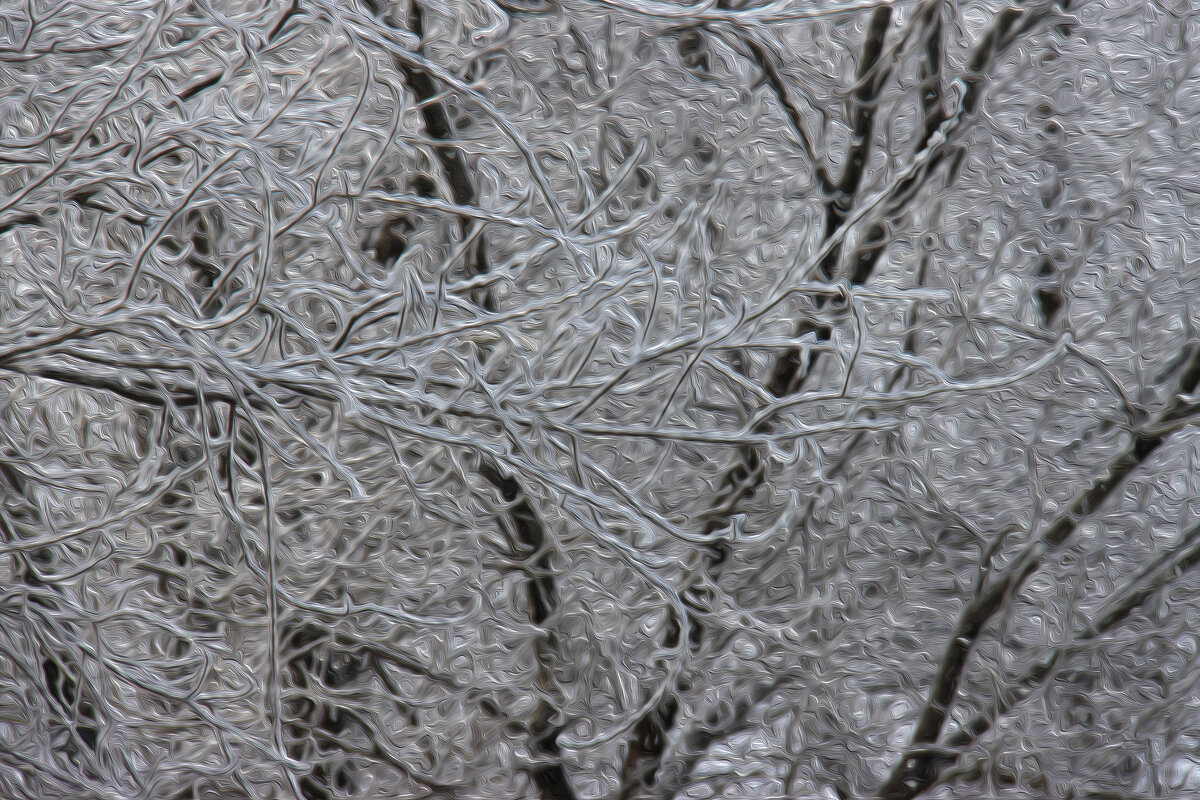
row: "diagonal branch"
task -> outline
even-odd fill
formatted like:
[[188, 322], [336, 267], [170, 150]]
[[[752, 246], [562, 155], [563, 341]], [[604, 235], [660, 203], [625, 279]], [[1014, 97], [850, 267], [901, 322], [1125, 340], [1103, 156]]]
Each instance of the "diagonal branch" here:
[[1082, 646], [1107, 634], [1142, 607], [1147, 600], [1167, 584], [1200, 564], [1200, 524], [1183, 534], [1179, 545], [1161, 553], [1126, 582], [1124, 589], [1103, 606], [1091, 623], [1071, 641], [1055, 648], [1017, 679], [1013, 688], [1001, 696], [993, 706], [973, 718], [948, 738], [943, 746], [933, 747], [927, 746], [910, 749], [901, 756], [900, 762], [917, 767], [921, 759], [928, 759], [924, 772], [915, 777], [914, 796], [928, 790], [944, 777], [964, 752], [995, 726], [998, 720], [1012, 711], [1044, 685], [1065, 657]]
[[[835, 186], [826, 211], [825, 237], [829, 237], [842, 226], [850, 212], [867, 167], [881, 87], [889, 71], [880, 61], [883, 54], [886, 37], [892, 18], [891, 6], [882, 6], [875, 9], [871, 17], [858, 66], [857, 83], [854, 93], [850, 116], [851, 122], [851, 143], [845, 159], [845, 167], [841, 178]], [[821, 274], [827, 279], [833, 279], [840, 251], [839, 247], [828, 254], [820, 269]]]
[[753, 30], [740, 32], [740, 37], [752, 59], [761, 71], [765, 82], [779, 102], [787, 119], [814, 168], [813, 172], [822, 195], [830, 195], [836, 191], [836, 183], [820, 160], [815, 143], [804, 122], [803, 115], [797, 100], [794, 96], [795, 92], [783, 73], [784, 56], [774, 42], [767, 36]]
[[[1187, 406], [1183, 396], [1193, 393], [1200, 382], [1200, 348], [1193, 348], [1192, 356], [1182, 372], [1172, 400], [1157, 421], [1134, 435], [1128, 447], [1102, 470], [1072, 504], [1027, 545], [1014, 561], [963, 609], [942, 658], [926, 702], [918, 718], [911, 741], [910, 750], [917, 751], [937, 744], [951, 709], [972, 649], [989, 622], [1008, 605], [1045, 558], [1069, 539], [1081, 524], [1107, 501], [1132, 473], [1160, 449], [1172, 431], [1169, 423], [1177, 419]], [[878, 793], [879, 800], [912, 800], [936, 780], [944, 760], [926, 749], [921, 754], [902, 759]], [[1125, 613], [1101, 617], [1102, 624], [1113, 625]]]
[[[942, 92], [943, 42], [942, 4], [940, 0], [927, 6], [919, 21], [928, 28], [920, 74], [921, 82], [921, 103], [924, 119], [924, 136], [917, 145], [920, 150], [941, 125], [955, 116], [969, 116], [976, 111], [987, 89], [988, 76], [997, 59], [1007, 53], [1022, 37], [1051, 16], [1056, 5], [1066, 8], [1070, 0], [1060, 0], [1035, 9], [1026, 8], [1024, 0], [1019, 0], [995, 15], [991, 26], [970, 54], [961, 78], [963, 94], [957, 103], [947, 108]], [[885, 212], [885, 218], [892, 219], [902, 214], [915, 194], [949, 157], [952, 161], [949, 180], [953, 180], [958, 168], [957, 157], [947, 150], [935, 155], [917, 172], [902, 183], [892, 198]], [[853, 283], [864, 283], [870, 278], [887, 244], [885, 232], [889, 226], [876, 224], [866, 243], [853, 256]]]
[[[816, 173], [830, 199], [826, 221], [826, 238], [833, 237], [843, 225], [863, 176], [871, 142], [877, 96], [887, 70], [880, 68], [886, 35], [891, 23], [891, 7], [881, 6], [873, 11], [857, 72], [858, 81], [852, 110], [853, 138], [842, 177], [836, 181], [819, 165]], [[641, 785], [652, 785], [666, 754], [668, 734], [676, 724], [679, 702], [674, 692], [667, 692], [661, 703], [638, 721], [624, 767], [622, 799], [630, 798]], [[739, 504], [754, 493], [762, 481], [764, 467], [757, 447], [743, 447], [738, 462], [725, 476], [720, 501], [704, 518], [704, 534], [711, 534], [727, 527]], [[768, 84], [777, 95], [795, 131], [811, 154], [814, 149], [781, 73], [777, 54], [762, 39], [749, 35], [743, 39], [761, 68]], [[791, 392], [800, 372], [799, 353], [792, 353], [778, 362], [767, 388], [778, 398]], [[714, 574], [728, 557], [728, 547], [719, 544], [710, 546], [701, 569]], [[691, 629], [683, 633], [693, 648], [699, 647], [705, 635], [698, 618], [693, 620]], [[796, 337], [811, 333], [828, 339], [829, 328], [802, 321]], [[716, 734], [699, 731], [689, 738], [694, 750], [700, 753]], [[770, 685], [756, 688], [751, 702], [742, 704], [747, 711], [774, 689]], [[698, 754], [684, 761], [681, 780], [686, 780], [699, 762]], [[823, 264], [835, 264], [840, 247], [832, 247]], [[758, 425], [755, 434], [769, 430], [769, 422]], [[745, 715], [735, 715], [734, 726]]]
[[[930, 2], [916, 22], [927, 29], [921, 71], [925, 137], [918, 142], [918, 153], [928, 148], [931, 139], [950, 121], [970, 114], [976, 108], [985, 88], [985, 71], [997, 55], [1006, 51], [1025, 33], [1050, 14], [1050, 7], [1030, 14], [1016, 5], [999, 13], [971, 55], [963, 80], [966, 89], [956, 107], [947, 108], [942, 94], [943, 44], [942, 3]], [[823, 169], [817, 168], [818, 178], [824, 192], [834, 196], [827, 209], [827, 225], [834, 221], [837, 225], [825, 235], [828, 240], [857, 220], [848, 215], [862, 175], [882, 72], [877, 63], [884, 53], [881, 33], [876, 27], [887, 8], [878, 8], [874, 14], [869, 35], [859, 67], [860, 78], [855, 94], [857, 107], [853, 113], [856, 131], [847, 169], [836, 184]], [[725, 475], [723, 501], [713, 509], [709, 531], [724, 528], [737, 505], [754, 492], [762, 478], [762, 461], [756, 449], [746, 447], [738, 464]], [[816, 348], [806, 356], [794, 349], [777, 360], [767, 387], [777, 398], [798, 393], [822, 352]], [[746, 37], [770, 82], [803, 142], [808, 140], [796, 108], [771, 52], [751, 37]], [[852, 285], [860, 285], [868, 281], [886, 245], [886, 226], [876, 222], [852, 260], [854, 267], [849, 279]], [[884, 216], [893, 217], [904, 208], [907, 200], [947, 156], [941, 148], [901, 182], [890, 199]], [[815, 334], [819, 340], [830, 338], [829, 326], [802, 319], [795, 335]], [[818, 268], [827, 278], [834, 273], [841, 251], [840, 242], [825, 253]], [[860, 162], [858, 170], [852, 168], [856, 159]]]

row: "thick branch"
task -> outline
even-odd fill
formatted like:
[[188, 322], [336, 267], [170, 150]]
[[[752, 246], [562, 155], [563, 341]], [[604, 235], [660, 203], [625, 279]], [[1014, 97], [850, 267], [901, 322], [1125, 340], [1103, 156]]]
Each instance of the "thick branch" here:
[[[518, 480], [501, 472], [497, 465], [486, 462], [481, 467], [482, 475], [499, 493], [508, 506], [504, 526], [514, 541], [514, 549], [520, 557], [535, 559], [533, 569], [535, 577], [528, 583], [529, 617], [534, 624], [541, 625], [554, 613], [557, 603], [557, 588], [545, 529]], [[467, 206], [477, 202], [476, 193], [462, 149], [451, 144], [456, 134], [445, 104], [436, 100], [437, 88], [433, 76], [408, 61], [397, 59], [397, 65], [418, 100], [427, 134], [433, 140], [442, 171], [458, 205]], [[561, 759], [557, 740], [560, 729], [555, 720], [555, 713], [548, 702], [542, 700], [535, 711], [530, 727], [533, 749], [542, 760], [529, 771], [544, 800], [574, 800], [575, 794]], [[490, 270], [482, 236], [464, 254], [467, 272], [473, 276], [485, 274]], [[409, 18], [411, 28], [418, 37], [425, 37], [422, 5], [413, 2]], [[552, 689], [553, 677], [539, 651], [538, 685], [548, 694]], [[477, 300], [485, 310], [494, 311], [494, 298], [483, 292]], [[460, 216], [461, 236], [468, 236], [472, 220]], [[554, 633], [548, 633], [549, 644], [553, 644]]]
[[[1107, 466], [1064, 512], [1055, 518], [1021, 553], [1009, 567], [968, 604], [961, 614], [942, 658], [927, 701], [920, 714], [911, 741], [911, 749], [918, 750], [936, 744], [950, 712], [972, 648], [986, 626], [1009, 602], [1041, 564], [1046, 555], [1065, 543], [1083, 522], [1104, 504], [1135, 470], [1147, 461], [1163, 444], [1169, 434], [1163, 423], [1173, 420], [1185, 404], [1181, 397], [1194, 391], [1200, 380], [1200, 348], [1196, 348], [1182, 373], [1174, 398], [1157, 422], [1135, 435], [1127, 448]], [[880, 800], [911, 800], [935, 782], [944, 762], [931, 752], [902, 759], [878, 794]], [[1120, 614], [1103, 617], [1100, 623], [1110, 626], [1127, 614], [1128, 610]]]

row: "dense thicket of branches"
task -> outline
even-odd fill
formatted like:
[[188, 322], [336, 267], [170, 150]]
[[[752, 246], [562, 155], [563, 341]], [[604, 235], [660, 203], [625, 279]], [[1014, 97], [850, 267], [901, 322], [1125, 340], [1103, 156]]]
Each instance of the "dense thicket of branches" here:
[[661, 2], [657, 0], [291, 0], [12, 0], [0, 9], [0, 798], [734, 798], [1185, 798], [1200, 792], [1200, 519], [1198, 190], [1200, 15], [1188, 0]]

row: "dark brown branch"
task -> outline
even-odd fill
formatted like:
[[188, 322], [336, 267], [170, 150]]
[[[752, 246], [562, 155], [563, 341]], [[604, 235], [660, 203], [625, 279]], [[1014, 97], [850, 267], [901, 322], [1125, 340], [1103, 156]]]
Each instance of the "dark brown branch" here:
[[[873, 12], [857, 73], [859, 79], [852, 115], [854, 134], [843, 177], [837, 183], [813, 160], [817, 173], [831, 199], [826, 223], [828, 236], [837, 231], [844, 220], [861, 181], [870, 146], [877, 94], [886, 71], [878, 68], [892, 14], [890, 7], [882, 7]], [[675, 691], [668, 691], [661, 702], [637, 723], [624, 770], [623, 800], [627, 800], [642, 786], [652, 786], [665, 752], [668, 731], [675, 725], [678, 706]], [[704, 518], [704, 532], [708, 535], [727, 527], [738, 506], [756, 491], [763, 479], [763, 464], [757, 448], [747, 447], [742, 449], [737, 464], [725, 475], [721, 500]], [[763, 43], [749, 36], [743, 40], [762, 69], [765, 80], [778, 97], [793, 128], [811, 152], [813, 147], [775, 58]], [[767, 387], [777, 398], [795, 391], [798, 379], [811, 367], [811, 362], [802, 365], [799, 351], [790, 351], [776, 365]], [[728, 557], [728, 547], [720, 543], [710, 546], [703, 569], [713, 574]], [[697, 612], [686, 635], [693, 650], [699, 649], [705, 634]], [[801, 321], [796, 336], [814, 332], [823, 340], [832, 335], [828, 326]], [[696, 731], [689, 745], [699, 753], [720, 731]], [[746, 713], [772, 689], [762, 686], [745, 705]], [[687, 592], [681, 598], [693, 611], [702, 612], [701, 604]], [[683, 766], [684, 780], [698, 763], [699, 756], [692, 756]], [[742, 713], [726, 724], [737, 725]]]
[[796, 136], [813, 166], [813, 171], [822, 194], [831, 195], [837, 190], [836, 184], [825, 167], [820, 163], [815, 144], [804, 123], [803, 115], [793, 96], [793, 92], [782, 71], [781, 55], [767, 37], [747, 32], [741, 38], [751, 57], [762, 73], [764, 81], [777, 99]]
[[674, 726], [678, 711], [678, 702], [673, 692], [668, 692], [662, 701], [638, 722], [634, 729], [634, 734], [625, 761], [622, 777], [623, 788], [620, 797], [624, 800], [633, 797], [637, 790], [653, 783], [667, 744], [667, 734]]
[[[853, 133], [843, 176], [836, 183], [821, 166], [814, 163], [823, 191], [830, 196], [826, 217], [826, 236], [833, 236], [844, 222], [862, 179], [869, 152], [879, 91], [887, 71], [880, 64], [891, 16], [891, 8], [884, 6], [873, 11], [857, 70], [858, 83], [851, 112]], [[756, 449], [749, 446], [743, 450], [738, 464], [726, 475], [722, 500], [708, 516], [705, 529], [709, 533], [724, 528], [738, 505], [756, 490], [762, 479], [762, 461]], [[765, 387], [776, 397], [784, 397], [798, 392], [805, 377], [814, 367], [819, 351], [813, 350], [806, 358], [798, 349], [791, 349], [777, 360]], [[762, 67], [766, 79], [778, 96], [793, 126], [803, 141], [808, 141], [798, 110], [790, 99], [788, 89], [772, 54], [751, 36], [745, 40]], [[805, 319], [799, 322], [794, 335], [798, 337], [813, 333], [819, 342], [829, 339], [833, 332], [829, 326]], [[833, 248], [820, 267], [827, 278], [832, 276], [841, 248]]]
[[[940, 3], [930, 3], [917, 22], [928, 27], [921, 70], [921, 100], [924, 122], [924, 135], [915, 146], [918, 152], [925, 148], [934, 132], [955, 115], [968, 116], [976, 111], [986, 91], [988, 75], [997, 58], [1007, 53], [1016, 42], [1053, 13], [1053, 5], [1033, 10], [1024, 8], [1022, 2], [1011, 5], [996, 14], [990, 28], [977, 44], [968, 59], [962, 76], [965, 92], [956, 110], [946, 107], [942, 91], [943, 37]], [[913, 196], [949, 157], [952, 161], [949, 180], [953, 180], [958, 168], [957, 160], [947, 150], [936, 154], [918, 171], [899, 186], [887, 206], [885, 218], [892, 220], [904, 212]], [[864, 283], [870, 278], [887, 244], [886, 225], [877, 224], [862, 247], [854, 254], [851, 280], [855, 283]], [[1069, 0], [1064, 0], [1058, 4], [1064, 9], [1069, 6]]]
[[[436, 101], [438, 87], [431, 75], [408, 62], [397, 58], [396, 65], [414, 94], [419, 106], [426, 132], [433, 141], [432, 145], [455, 204], [467, 207], [475, 202], [476, 194], [464, 153], [461, 148], [452, 144], [457, 135], [445, 103]], [[481, 236], [476, 247], [472, 248], [464, 255], [467, 271], [472, 275], [485, 274], [489, 269], [483, 250], [483, 240]], [[408, 22], [414, 34], [424, 38], [424, 18], [420, 3], [412, 3]], [[472, 220], [460, 217], [460, 235], [466, 236]], [[492, 305], [489, 298], [484, 306]]]
[[273, 43], [276, 38], [292, 19], [296, 16], [303, 13], [299, 0], [293, 0], [280, 16], [268, 34], [267, 39], [267, 43]]
[[[836, 183], [821, 166], [814, 164], [823, 192], [830, 195], [826, 217], [826, 237], [834, 235], [845, 221], [862, 179], [869, 152], [879, 91], [887, 72], [880, 63], [891, 18], [891, 8], [886, 6], [876, 9], [872, 16], [857, 71], [858, 83], [851, 112], [853, 134], [842, 177]], [[706, 532], [723, 529], [739, 504], [756, 490], [762, 479], [762, 462], [756, 448], [744, 448], [737, 465], [726, 475], [722, 502], [707, 516]], [[815, 349], [806, 357], [797, 349], [791, 349], [777, 360], [765, 387], [776, 397], [784, 397], [799, 392], [805, 376], [810, 373], [820, 353]], [[778, 96], [793, 126], [804, 142], [809, 141], [798, 110], [790, 99], [789, 91], [772, 54], [751, 36], [745, 41], [762, 67], [766, 79]], [[794, 336], [799, 337], [812, 333], [820, 341], [828, 340], [832, 334], [830, 326], [805, 319], [798, 323]], [[840, 251], [839, 247], [832, 249], [820, 267], [822, 274], [831, 278]]]
[[[920, 750], [937, 744], [950, 712], [972, 649], [988, 623], [1006, 606], [1041, 564], [1044, 557], [1067, 541], [1081, 524], [1105, 503], [1133, 472], [1159, 450], [1169, 435], [1161, 425], [1174, 419], [1185, 402], [1178, 397], [1194, 392], [1200, 380], [1200, 349], [1196, 349], [1181, 375], [1174, 398], [1156, 424], [1135, 435], [1127, 449], [1111, 462], [1075, 500], [1068, 509], [1053, 520], [1021, 553], [1009, 567], [968, 604], [961, 614], [946, 648], [927, 700], [917, 721], [909, 750]], [[927, 752], [900, 761], [878, 795], [881, 800], [912, 800], [936, 781], [945, 760]], [[1102, 617], [1099, 622], [1110, 627], [1127, 614], [1127, 610], [1118, 614]]]
[[943, 34], [943, 0], [932, 0], [926, 6], [918, 20], [917, 24], [924, 33], [924, 57], [920, 65], [920, 99], [924, 121], [923, 136], [919, 148], [923, 146], [946, 119], [942, 90], [944, 53]]
[[1056, 648], [1028, 670], [986, 711], [977, 715], [947, 739], [944, 746], [911, 749], [901, 757], [900, 763], [909, 765], [915, 795], [927, 790], [956, 762], [960, 755], [990, 730], [998, 720], [1010, 712], [1042, 686], [1069, 651], [1110, 632], [1137, 610], [1167, 582], [1200, 564], [1200, 526], [1195, 526], [1184, 535], [1182, 545], [1163, 553], [1128, 582], [1129, 589], [1114, 601], [1105, 606], [1091, 624], [1071, 642]]
[[[977, 45], [968, 61], [962, 80], [965, 88], [958, 113], [965, 115], [975, 113], [986, 91], [988, 71], [998, 57], [1006, 53], [1030, 31], [1053, 15], [1056, 7], [1064, 11], [1070, 7], [1070, 0], [1061, 1], [1034, 9], [1025, 8], [1023, 2], [1018, 2], [997, 13], [990, 29]], [[894, 217], [903, 209], [919, 187], [947, 157], [948, 153], [939, 153], [919, 172], [902, 185], [888, 208], [888, 217]], [[927, 117], [926, 137], [952, 115], [943, 107], [941, 117]], [[864, 268], [869, 274], [881, 253], [877, 251], [863, 253], [858, 260], [868, 262]], [[961, 159], [961, 152], [951, 158], [950, 180], [957, 172]], [[1052, 307], [1056, 301], [1052, 292], [1042, 301]], [[1069, 29], [1072, 23], [1065, 20], [1062, 28]], [[1047, 316], [1054, 315], [1052, 309]]]
[[[533, 578], [528, 583], [528, 611], [531, 622], [540, 626], [548, 621], [557, 608], [557, 588], [551, 551], [547, 546], [546, 532], [525, 491], [516, 478], [503, 473], [496, 464], [485, 461], [480, 469], [482, 475], [508, 505], [501, 523], [514, 545], [514, 555], [524, 561], [533, 560]], [[419, 103], [426, 132], [431, 139], [441, 168], [456, 204], [466, 206], [476, 203], [477, 197], [463, 150], [453, 144], [456, 133], [445, 103], [436, 100], [437, 86], [432, 75], [398, 58], [396, 64]], [[575, 794], [562, 761], [558, 741], [561, 726], [550, 703], [544, 700], [538, 704], [529, 728], [533, 751], [539, 755], [539, 762], [529, 770], [544, 800], [575, 800]], [[538, 684], [547, 695], [553, 690], [553, 678], [545, 650], [555, 644], [555, 634], [551, 629], [538, 647]], [[490, 268], [484, 248], [484, 239], [481, 235], [464, 256], [466, 271], [472, 275], [486, 274]], [[409, 26], [419, 38], [425, 35], [423, 11], [419, 3], [413, 3], [409, 15]], [[489, 293], [482, 293], [476, 300], [485, 310], [495, 311], [495, 302]], [[468, 237], [473, 221], [460, 216], [460, 235]]]
[[[825, 231], [826, 239], [838, 231], [849, 215], [869, 158], [880, 89], [889, 71], [878, 63], [883, 52], [887, 33], [890, 26], [892, 10], [889, 4], [876, 9], [872, 14], [858, 67], [858, 83], [853, 95], [851, 114], [851, 142], [846, 157], [844, 170], [827, 205]], [[818, 271], [827, 279], [833, 279], [841, 251], [840, 247], [833, 249], [823, 261]]]
[[[105, 392], [133, 404], [161, 409], [168, 401], [180, 407], [192, 407], [198, 404], [196, 387], [187, 381], [171, 377], [161, 377], [160, 382], [150, 381], [142, 372], [129, 369], [119, 371], [110, 364], [98, 364], [93, 367], [86, 367], [64, 359], [56, 363], [0, 362], [0, 369], [29, 377], [55, 382], [85, 390]], [[225, 387], [213, 384], [204, 387], [205, 397], [212, 402], [237, 403], [237, 397]]]

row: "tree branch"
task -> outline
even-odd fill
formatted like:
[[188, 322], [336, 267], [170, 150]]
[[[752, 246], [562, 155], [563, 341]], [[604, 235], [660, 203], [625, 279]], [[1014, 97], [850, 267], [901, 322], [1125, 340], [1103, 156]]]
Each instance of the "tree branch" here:
[[[1128, 447], [1102, 470], [1074, 502], [1025, 547], [1009, 568], [991, 581], [963, 610], [951, 636], [925, 704], [917, 720], [909, 750], [937, 744], [950, 712], [972, 649], [986, 626], [1011, 600], [1041, 564], [1046, 555], [1059, 547], [1143, 464], [1162, 446], [1169, 434], [1160, 429], [1159, 422], [1134, 435]], [[912, 800], [936, 781], [941, 762], [931, 755], [903, 758], [878, 793], [879, 800]], [[1160, 417], [1160, 421], [1172, 419], [1184, 402], [1179, 396], [1193, 392], [1200, 381], [1200, 348], [1197, 348], [1182, 373], [1174, 398]], [[1105, 616], [1101, 621], [1110, 626], [1128, 613], [1127, 609], [1118, 614]]]

